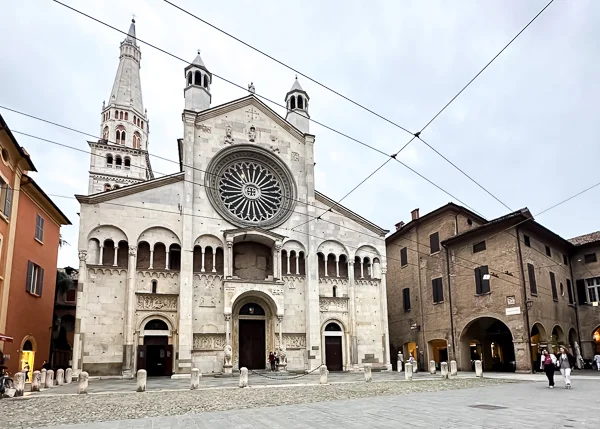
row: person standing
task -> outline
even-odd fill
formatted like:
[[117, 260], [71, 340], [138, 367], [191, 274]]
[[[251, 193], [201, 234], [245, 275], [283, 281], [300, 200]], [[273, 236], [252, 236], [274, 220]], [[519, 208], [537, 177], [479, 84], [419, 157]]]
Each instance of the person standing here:
[[269, 355], [269, 360], [272, 373], [273, 372], [275, 371], [275, 357], [273, 352], [270, 352]]
[[594, 359], [595, 363], [596, 363], [597, 369], [598, 370], [600, 371], [600, 353], [596, 353], [596, 354], [593, 359]]
[[571, 387], [571, 381], [570, 377], [571, 373], [571, 366], [569, 356], [565, 348], [561, 346], [560, 349], [560, 354], [558, 358], [558, 366], [562, 375], [565, 384], [565, 388], [570, 389]]
[[541, 357], [541, 364], [540, 368], [544, 371], [547, 377], [549, 384], [549, 388], [553, 389], [555, 384], [554, 381], [554, 376], [556, 361], [556, 357], [552, 354], [550, 354], [547, 350], [543, 350]]

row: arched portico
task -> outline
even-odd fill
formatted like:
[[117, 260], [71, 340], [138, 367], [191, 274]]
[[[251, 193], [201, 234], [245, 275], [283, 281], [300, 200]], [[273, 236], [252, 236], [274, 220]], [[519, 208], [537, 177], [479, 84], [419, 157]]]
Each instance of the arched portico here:
[[547, 333], [542, 323], [536, 321], [531, 328], [530, 342], [531, 346], [531, 355], [533, 362], [533, 369], [536, 370], [540, 367], [540, 362], [541, 354], [542, 350], [546, 349], [548, 345], [548, 340]]
[[174, 331], [172, 322], [165, 316], [158, 314], [152, 314], [143, 318], [138, 325], [139, 336], [138, 340], [136, 370], [144, 369], [148, 372], [148, 376], [170, 376], [173, 372], [173, 335]]
[[493, 317], [480, 317], [474, 319], [465, 326], [462, 331], [459, 342], [460, 346], [460, 366], [463, 371], [469, 371], [473, 370], [473, 362], [477, 359], [482, 361], [484, 371], [515, 371], [515, 350], [513, 342], [513, 336], [510, 330], [506, 324], [500, 320]]
[[343, 322], [337, 318], [329, 318], [323, 322], [321, 329], [321, 351], [322, 349], [321, 359], [329, 371], [343, 371], [347, 370], [348, 366], [347, 360], [349, 355], [348, 347], [349, 343], [347, 336], [347, 330]]

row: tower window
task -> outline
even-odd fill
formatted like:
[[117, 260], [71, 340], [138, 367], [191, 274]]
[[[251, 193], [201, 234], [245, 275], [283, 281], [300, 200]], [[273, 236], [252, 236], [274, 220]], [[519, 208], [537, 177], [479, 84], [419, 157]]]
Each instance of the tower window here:
[[292, 110], [296, 108], [296, 101], [294, 96], [293, 95], [290, 99], [290, 109], [292, 109]]
[[118, 119], [119, 112], [116, 110], [114, 112], [114, 118], [117, 119]]
[[104, 140], [108, 140], [109, 136], [109, 128], [107, 127], [105, 127], [103, 131], [103, 138]]
[[120, 169], [122, 165], [122, 158], [119, 156], [117, 156], [115, 162], [116, 168]]
[[202, 86], [202, 76], [200, 71], [196, 71], [194, 75], [194, 84], [200, 86]]
[[130, 158], [128, 157], [127, 156], [124, 160], [124, 165], [125, 169], [130, 169]]
[[192, 83], [192, 72], [190, 72], [192, 71], [188, 72], [187, 77], [187, 81], [188, 85], [191, 85]]
[[303, 98], [300, 94], [298, 97], [297, 106], [298, 104], [298, 109], [303, 109]]
[[144, 124], [142, 120], [141, 123], [140, 127], [143, 131], [144, 127]]
[[110, 154], [109, 153], [106, 157], [106, 161], [107, 167], [112, 167], [113, 165], [113, 156]]
[[208, 88], [208, 75], [204, 75], [204, 87], [207, 88]]
[[122, 120], [123, 120], [123, 114], [122, 110], [119, 114], [119, 119]]
[[123, 131], [121, 133], [121, 144], [124, 145], [125, 145], [126, 133], [127, 132]]
[[332, 296], [335, 297], [337, 297], [337, 287], [335, 286], [333, 286]]
[[116, 131], [116, 143], [119, 144], [120, 142], [121, 131], [118, 128]]
[[128, 120], [128, 112], [125, 112], [125, 114], [124, 119], [127, 120]]
[[152, 280], [152, 293], [157, 293], [157, 280]]
[[141, 147], [141, 139], [140, 134], [136, 131], [133, 136], [133, 148], [136, 149], [140, 149]]

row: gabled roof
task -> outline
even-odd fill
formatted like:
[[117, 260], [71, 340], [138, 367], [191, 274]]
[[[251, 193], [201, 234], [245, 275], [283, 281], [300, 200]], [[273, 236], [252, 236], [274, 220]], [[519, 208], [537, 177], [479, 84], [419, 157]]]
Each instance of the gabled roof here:
[[110, 191], [106, 191], [90, 195], [75, 195], [76, 199], [82, 204], [95, 204], [138, 193], [144, 191], [164, 186], [184, 180], [184, 172], [180, 172], [158, 178], [149, 180], [134, 184]]
[[406, 233], [418, 225], [426, 222], [438, 216], [447, 212], [460, 213], [465, 213], [467, 216], [477, 220], [482, 223], [487, 223], [488, 221], [484, 218], [470, 210], [464, 207], [451, 202], [434, 210], [407, 223], [386, 238], [386, 242], [389, 242]]
[[4, 131], [18, 152], [21, 157], [27, 162], [27, 166], [26, 171], [32, 171], [37, 172], [36, 168], [31, 160], [30, 156], [18, 142], [12, 133], [1, 114], [0, 115], [0, 131]]
[[56, 223], [60, 225], [73, 225], [66, 216], [47, 194], [44, 191], [33, 178], [25, 174], [21, 176], [21, 189], [24, 189], [27, 193], [30, 184], [33, 192], [28, 192], [29, 197], [36, 200], [39, 205], [46, 206], [45, 208]]
[[315, 199], [320, 202], [328, 206], [350, 219], [356, 222], [362, 226], [368, 229], [381, 236], [385, 236], [389, 231], [382, 228], [364, 218], [321, 193], [315, 190]]
[[600, 231], [595, 231], [597, 232], [594, 232], [575, 237], [568, 240], [570, 243], [576, 246], [579, 246], [600, 242]]

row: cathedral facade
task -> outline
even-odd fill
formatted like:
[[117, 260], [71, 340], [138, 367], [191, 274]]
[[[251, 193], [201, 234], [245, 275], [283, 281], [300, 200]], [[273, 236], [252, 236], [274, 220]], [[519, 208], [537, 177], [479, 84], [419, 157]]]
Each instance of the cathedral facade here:
[[218, 106], [211, 106], [212, 74], [199, 56], [184, 69], [183, 135], [172, 147], [179, 152], [179, 173], [154, 178], [149, 158], [149, 118], [143, 106], [140, 76], [141, 53], [132, 21], [128, 36], [121, 44], [119, 66], [111, 94], [101, 113], [102, 140], [92, 142], [88, 195], [77, 196], [81, 206], [79, 241], [80, 266], [77, 299], [77, 316], [73, 355], [73, 372], [86, 371], [91, 375], [130, 375], [142, 367], [151, 375], [188, 375], [194, 367], [205, 373], [230, 373], [241, 367], [258, 370], [267, 367], [269, 352], [278, 351], [281, 370], [310, 371], [325, 363], [330, 371], [358, 370], [368, 363], [375, 367], [390, 368], [386, 294], [386, 231], [315, 190], [314, 163], [315, 136], [309, 133], [309, 96], [296, 79], [285, 97], [287, 107], [284, 118], [257, 98], [251, 85], [248, 95]]

